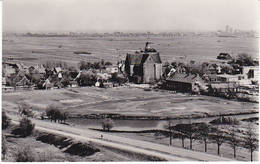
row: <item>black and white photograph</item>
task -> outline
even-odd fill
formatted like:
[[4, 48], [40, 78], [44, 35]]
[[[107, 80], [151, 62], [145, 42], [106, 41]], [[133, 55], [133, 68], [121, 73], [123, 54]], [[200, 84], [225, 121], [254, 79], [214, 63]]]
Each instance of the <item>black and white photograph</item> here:
[[1, 134], [1, 162], [8, 162], [255, 162], [259, 161], [259, 24], [260, 0], [255, 0], [1, 0], [0, 5], [2, 15], [1, 42], [2, 75], [1, 114], [2, 127]]

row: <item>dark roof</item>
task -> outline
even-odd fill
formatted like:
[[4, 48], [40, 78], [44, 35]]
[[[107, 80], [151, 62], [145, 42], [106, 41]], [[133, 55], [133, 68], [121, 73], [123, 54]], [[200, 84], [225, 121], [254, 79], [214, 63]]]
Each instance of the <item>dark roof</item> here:
[[25, 77], [27, 76], [16, 75], [12, 80], [13, 82], [17, 84], [29, 82], [29, 80]]
[[190, 74], [186, 74], [174, 73], [174, 74], [167, 78], [166, 77], [166, 81], [173, 81], [187, 83], [193, 83], [197, 80], [201, 80], [200, 79], [199, 75]]
[[71, 79], [72, 78], [74, 79], [78, 76], [79, 72], [70, 72]]
[[155, 62], [156, 63], [162, 63], [162, 61], [161, 61], [159, 53], [154, 53], [156, 54], [150, 54]]
[[161, 61], [159, 53], [141, 53], [137, 52], [134, 54], [127, 54], [126, 60], [128, 60], [130, 65], [139, 65], [145, 62], [149, 55], [151, 56], [155, 63], [162, 63], [162, 61]]
[[43, 74], [33, 74], [30, 76], [36, 80], [39, 80], [45, 77], [44, 76]]
[[20, 81], [15, 84], [18, 85], [23, 85], [29, 83], [29, 81], [26, 77], [25, 75]]

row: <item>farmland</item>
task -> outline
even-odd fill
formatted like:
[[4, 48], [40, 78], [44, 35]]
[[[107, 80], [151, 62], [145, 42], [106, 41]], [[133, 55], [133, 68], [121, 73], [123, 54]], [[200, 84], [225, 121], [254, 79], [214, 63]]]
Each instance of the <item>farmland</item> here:
[[[100, 38], [86, 37], [59, 37], [55, 38], [41, 37], [24, 37], [20, 38], [16, 37], [3, 37], [3, 57], [11, 57], [28, 65], [38, 64], [42, 64], [50, 60], [65, 61], [76, 67], [79, 61], [85, 60], [90, 62], [104, 60], [109, 61], [116, 64], [118, 58], [125, 59], [126, 53], [132, 53], [139, 49], [143, 49], [147, 38], [141, 37], [118, 37], [110, 38], [106, 37]], [[150, 41], [154, 43], [152, 47], [159, 51], [163, 62], [177, 60], [181, 60], [180, 57], [187, 56], [186, 61], [195, 60], [200, 62], [205, 61], [210, 61], [216, 59], [216, 56], [221, 52], [226, 52], [233, 53], [234, 56], [239, 53], [247, 53], [258, 59], [258, 38], [230, 38], [208, 37], [158, 37], [156, 38], [150, 38]], [[77, 51], [84, 51], [92, 53], [90, 54], [73, 54]]]

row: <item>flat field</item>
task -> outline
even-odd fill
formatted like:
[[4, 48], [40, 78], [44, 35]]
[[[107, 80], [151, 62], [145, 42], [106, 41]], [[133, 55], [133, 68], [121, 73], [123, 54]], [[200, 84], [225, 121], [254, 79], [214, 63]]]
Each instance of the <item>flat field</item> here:
[[[9, 57], [11, 56], [28, 65], [31, 65], [44, 63], [49, 60], [66, 61], [72, 65], [76, 66], [81, 60], [92, 61], [100, 61], [102, 58], [115, 64], [119, 58], [125, 59], [126, 53], [132, 53], [139, 49], [143, 49], [147, 38], [143, 37], [113, 37], [115, 38], [107, 37], [100, 38], [84, 37], [50, 37], [52, 38], [44, 37], [24, 37], [20, 38], [16, 37], [3, 37], [3, 57]], [[180, 57], [186, 56], [186, 61], [195, 60], [199, 62], [214, 60], [220, 52], [226, 52], [233, 53], [233, 55], [240, 53], [246, 53], [258, 58], [259, 49], [258, 46], [259, 42], [258, 38], [232, 38], [210, 37], [153, 37], [148, 40], [154, 43], [151, 46], [160, 52], [162, 61], [166, 61], [181, 60]], [[86, 51], [92, 54], [74, 54], [75, 51]], [[60, 44], [63, 46], [59, 48]]]
[[230, 113], [237, 113], [249, 111], [258, 111], [258, 104], [256, 103], [242, 102], [227, 100], [215, 97], [196, 95], [191, 96], [191, 95], [168, 92], [163, 90], [144, 91], [143, 89], [126, 86], [121, 87], [117, 87], [105, 89], [93, 87], [84, 87], [69, 89], [40, 90], [28, 91], [20, 91], [5, 93], [2, 96], [2, 108], [8, 110], [13, 111], [17, 111], [18, 104], [22, 102], [27, 102], [38, 112], [44, 112], [50, 103], [51, 104], [57, 105], [74, 115], [97, 114], [118, 114], [130, 116], [170, 116], [175, 117], [195, 114], [196, 115], [214, 114], [214, 115]]

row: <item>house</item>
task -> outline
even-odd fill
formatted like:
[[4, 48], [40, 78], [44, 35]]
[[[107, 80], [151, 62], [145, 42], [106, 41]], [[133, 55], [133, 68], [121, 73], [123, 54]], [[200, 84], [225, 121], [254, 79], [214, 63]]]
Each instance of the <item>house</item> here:
[[125, 61], [123, 60], [119, 60], [118, 63], [118, 69], [120, 73], [124, 73], [125, 71]]
[[108, 79], [109, 79], [113, 76], [111, 74], [107, 73], [96, 73], [97, 78], [102, 79], [104, 81], [108, 81]]
[[151, 83], [161, 79], [163, 73], [162, 72], [162, 62], [159, 53], [154, 49], [147, 46], [151, 43], [147, 42], [144, 50], [138, 51], [137, 51], [133, 54], [128, 54], [126, 55], [125, 64], [125, 70], [128, 76], [130, 82], [141, 83]]
[[58, 67], [54, 68], [54, 73], [56, 74], [62, 71], [61, 67]]
[[101, 79], [97, 79], [97, 82], [95, 83], [95, 87], [103, 87], [104, 86], [102, 80]]
[[114, 66], [108, 66], [107, 68], [106, 66], [106, 70], [109, 74], [118, 73], [119, 72], [119, 68]]
[[166, 89], [168, 89], [180, 92], [194, 93], [198, 93], [202, 90], [207, 90], [207, 88], [204, 82], [201, 77], [198, 76], [200, 75], [190, 74], [185, 74], [177, 73], [177, 72], [166, 78], [166, 81], [164, 85], [165, 85]]
[[248, 79], [255, 81], [258, 81], [259, 79], [259, 67], [257, 66], [243, 66], [242, 70], [242, 74]]
[[14, 85], [15, 83], [15, 86], [25, 86], [30, 84], [30, 82], [25, 75], [25, 71], [21, 71], [21, 69], [16, 75], [11, 77], [11, 80]]
[[218, 76], [215, 74], [204, 74], [202, 77], [202, 78], [206, 83], [210, 84], [215, 83], [219, 83]]
[[31, 66], [29, 69], [29, 72], [32, 74], [40, 74], [45, 75], [46, 73], [45, 68], [37, 68], [32, 70], [32, 68], [30, 71]]
[[7, 82], [5, 77], [2, 77], [2, 87], [5, 87], [6, 86], [6, 82]]
[[78, 85], [77, 81], [70, 81], [70, 87], [74, 88], [79, 86]]
[[15, 68], [8, 66], [7, 65], [4, 69], [4, 75], [9, 77], [15, 74], [16, 72]]
[[217, 57], [217, 59], [224, 60], [232, 60], [232, 58], [230, 54], [228, 53], [220, 53]]
[[16, 86], [26, 86], [30, 84], [30, 82], [27, 78], [26, 76], [23, 76], [21, 80], [17, 82], [16, 81]]
[[49, 79], [45, 79], [47, 80], [40, 80], [40, 81], [37, 85], [38, 89], [51, 89], [52, 87], [52, 85]]
[[212, 91], [218, 93], [222, 93], [233, 92], [237, 92], [237, 85], [234, 83], [221, 83], [219, 84], [211, 84]]

